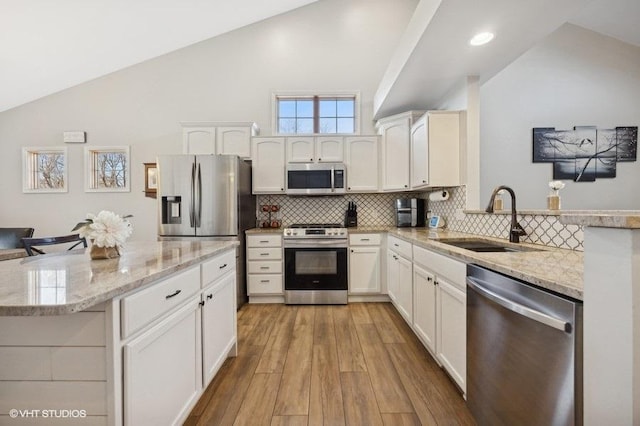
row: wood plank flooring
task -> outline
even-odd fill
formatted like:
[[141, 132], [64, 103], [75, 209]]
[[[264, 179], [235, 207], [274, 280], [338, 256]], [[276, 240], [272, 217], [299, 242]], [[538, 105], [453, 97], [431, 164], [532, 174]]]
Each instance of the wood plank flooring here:
[[390, 303], [356, 303], [339, 306], [244, 305], [238, 313], [238, 357], [228, 359], [191, 413], [184, 425], [290, 425], [294, 426], [337, 425], [369, 426], [424, 425], [475, 425], [460, 392], [432, 358]]

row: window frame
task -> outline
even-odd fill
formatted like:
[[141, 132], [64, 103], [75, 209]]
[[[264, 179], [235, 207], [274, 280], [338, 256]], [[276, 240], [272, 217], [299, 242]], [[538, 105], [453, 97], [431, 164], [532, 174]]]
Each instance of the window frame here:
[[[333, 135], [358, 136], [361, 134], [361, 114], [360, 91], [334, 91], [328, 92], [306, 91], [274, 91], [271, 96], [272, 126], [272, 134], [282, 136], [329, 136]], [[354, 133], [279, 133], [279, 126], [278, 100], [282, 98], [309, 98], [313, 100], [315, 97], [320, 98], [354, 98]], [[314, 117], [314, 121], [319, 118], [317, 110]]]
[[[51, 146], [47, 147], [22, 147], [23, 167], [23, 184], [22, 193], [64, 193], [68, 192], [68, 152], [66, 146]], [[37, 174], [37, 166], [34, 162], [34, 158], [41, 154], [61, 154], [63, 158], [63, 169], [62, 173], [63, 183], [62, 187], [56, 188], [41, 188], [36, 185], [34, 176]]]
[[[85, 147], [85, 192], [130, 192], [131, 179], [130, 166], [130, 146], [97, 146], [95, 147]], [[126, 157], [126, 164], [124, 170], [125, 178], [125, 185], [121, 187], [113, 187], [101, 188], [96, 183], [98, 170], [94, 168], [94, 157], [101, 153], [123, 153]]]

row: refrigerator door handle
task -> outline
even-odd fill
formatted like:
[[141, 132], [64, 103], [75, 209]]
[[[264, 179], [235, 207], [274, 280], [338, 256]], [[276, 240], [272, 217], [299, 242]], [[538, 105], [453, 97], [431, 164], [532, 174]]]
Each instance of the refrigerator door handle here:
[[201, 227], [202, 207], [202, 180], [200, 164], [198, 162], [197, 169], [197, 186], [196, 190], [197, 196], [197, 201], [196, 222], [196, 227]]
[[195, 190], [196, 166], [193, 162], [191, 173], [191, 197], [190, 201], [189, 210], [190, 225], [192, 228], [195, 227]]

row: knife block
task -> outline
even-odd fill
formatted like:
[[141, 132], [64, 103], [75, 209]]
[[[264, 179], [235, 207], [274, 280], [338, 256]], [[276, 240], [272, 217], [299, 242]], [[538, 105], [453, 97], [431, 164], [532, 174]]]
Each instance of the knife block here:
[[357, 210], [347, 210], [345, 213], [345, 227], [357, 227]]

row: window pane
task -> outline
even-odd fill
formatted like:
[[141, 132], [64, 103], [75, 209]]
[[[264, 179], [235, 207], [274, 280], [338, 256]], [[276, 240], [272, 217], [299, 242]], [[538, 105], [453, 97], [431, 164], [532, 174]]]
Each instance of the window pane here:
[[126, 160], [126, 154], [121, 152], [97, 152], [95, 159], [97, 167], [96, 174], [96, 180], [97, 188], [122, 188], [126, 187]]
[[37, 156], [37, 177], [36, 184], [34, 189], [47, 188], [53, 189], [64, 188], [64, 155], [57, 153], [38, 153]]
[[322, 117], [336, 117], [336, 101], [333, 99], [329, 100], [320, 100], [319, 105], [320, 109], [319, 116]]
[[295, 100], [280, 100], [279, 103], [279, 117], [295, 117], [295, 108], [296, 104]]
[[336, 133], [336, 119], [334, 118], [320, 118], [319, 123], [319, 133]]
[[309, 118], [309, 119], [305, 118], [303, 119], [298, 119], [297, 122], [297, 132], [295, 133], [313, 133], [313, 119]]
[[296, 120], [293, 118], [287, 118], [283, 119], [279, 119], [279, 125], [278, 132], [281, 133], [295, 133], [296, 131]]
[[355, 117], [354, 110], [354, 101], [352, 100], [338, 100], [337, 103], [337, 116], [340, 117]]
[[338, 118], [337, 121], [337, 132], [340, 133], [353, 133], [354, 131], [354, 119], [352, 118]]
[[313, 101], [311, 100], [298, 100], [297, 103], [297, 117], [307, 117], [312, 118], [313, 116]]

